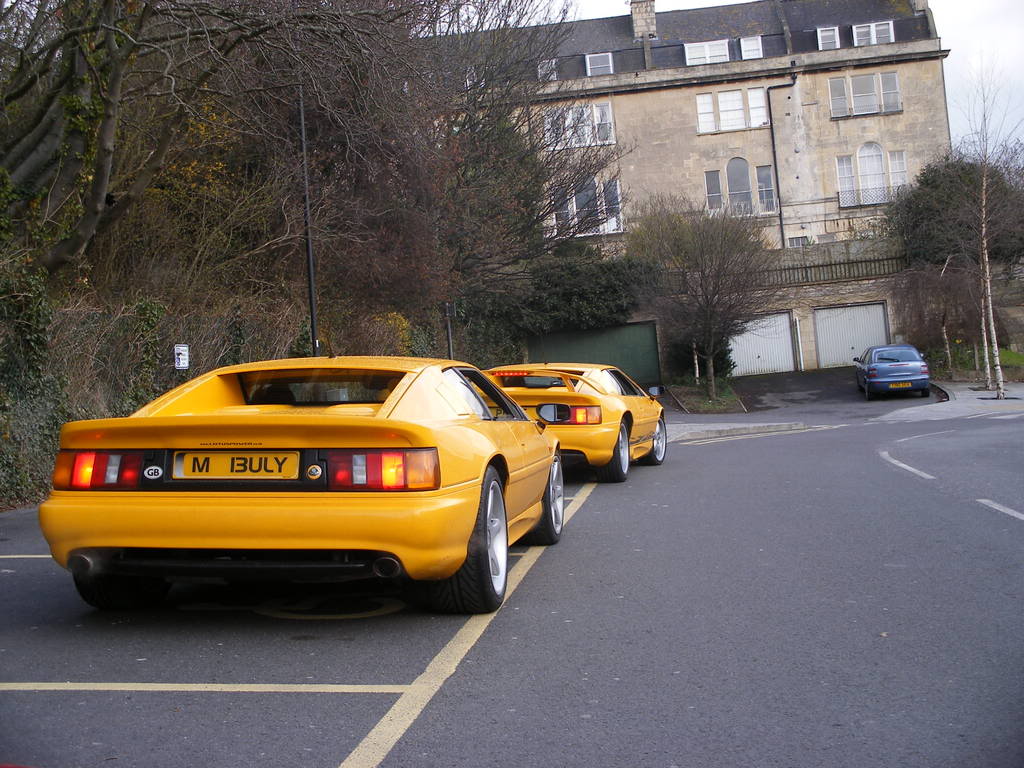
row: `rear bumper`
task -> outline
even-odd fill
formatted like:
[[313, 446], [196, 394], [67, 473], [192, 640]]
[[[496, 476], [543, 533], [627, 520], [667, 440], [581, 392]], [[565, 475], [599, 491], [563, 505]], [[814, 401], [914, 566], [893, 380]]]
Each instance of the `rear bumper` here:
[[612, 459], [619, 430], [618, 422], [613, 424], [585, 425], [550, 425], [546, 428], [557, 437], [562, 452], [581, 455], [588, 464], [597, 467], [607, 465]]
[[[56, 561], [67, 568], [72, 552], [99, 553], [100, 564], [121, 561], [119, 567], [146, 568], [148, 572], [159, 572], [161, 564], [177, 573], [212, 574], [219, 568], [251, 577], [264, 570], [277, 572], [279, 578], [288, 578], [288, 571], [320, 577], [330, 575], [324, 572], [355, 573], [346, 563], [389, 554], [398, 560], [404, 573], [415, 579], [439, 579], [451, 576], [464, 561], [480, 498], [479, 484], [471, 483], [440, 491], [389, 493], [244, 493], [55, 491], [40, 507], [40, 524]], [[218, 550], [248, 553], [232, 563], [213, 554]]]
[[871, 393], [878, 393], [908, 391], [918, 391], [930, 389], [930, 380], [928, 376], [921, 376], [923, 377], [891, 379], [865, 379], [865, 385]]

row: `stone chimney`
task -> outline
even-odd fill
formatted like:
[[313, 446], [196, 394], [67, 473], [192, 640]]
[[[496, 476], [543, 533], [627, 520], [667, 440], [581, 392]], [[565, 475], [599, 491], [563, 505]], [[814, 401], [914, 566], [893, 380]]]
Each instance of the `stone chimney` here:
[[655, 0], [630, 0], [630, 6], [633, 26], [634, 40], [649, 40], [657, 38], [657, 32], [655, 14]]

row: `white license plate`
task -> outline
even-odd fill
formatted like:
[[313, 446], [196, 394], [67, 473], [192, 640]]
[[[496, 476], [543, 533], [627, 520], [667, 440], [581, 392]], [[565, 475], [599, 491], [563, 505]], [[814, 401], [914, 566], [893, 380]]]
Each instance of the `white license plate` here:
[[203, 452], [181, 451], [175, 453], [172, 476], [176, 479], [256, 479], [289, 480], [298, 478], [299, 453], [296, 451], [274, 452]]

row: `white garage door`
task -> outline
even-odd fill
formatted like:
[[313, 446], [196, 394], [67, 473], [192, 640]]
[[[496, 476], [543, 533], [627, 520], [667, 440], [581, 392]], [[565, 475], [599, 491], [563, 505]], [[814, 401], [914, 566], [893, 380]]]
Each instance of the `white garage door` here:
[[789, 312], [763, 316], [744, 332], [730, 339], [730, 352], [734, 364], [733, 375], [738, 376], [793, 371], [795, 367]]
[[820, 367], [829, 367], [853, 365], [853, 359], [870, 346], [889, 343], [884, 303], [877, 303], [814, 310], [814, 317], [818, 362]]

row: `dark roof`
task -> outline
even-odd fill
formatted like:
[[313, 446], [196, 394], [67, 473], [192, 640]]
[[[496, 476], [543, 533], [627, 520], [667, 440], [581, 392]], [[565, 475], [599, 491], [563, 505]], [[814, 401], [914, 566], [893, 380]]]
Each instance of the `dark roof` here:
[[[653, 47], [751, 36], [783, 36], [784, 30], [773, 0], [758, 0], [748, 3], [656, 13], [658, 39], [652, 42]], [[897, 41], [929, 38], [927, 20], [913, 11], [910, 0], [781, 0], [781, 7], [791, 31], [795, 37], [802, 31], [814, 31], [817, 27], [840, 26], [892, 20], [897, 21]], [[559, 55], [564, 57], [608, 51], [621, 51], [639, 47], [634, 40], [631, 15], [569, 22], [569, 33], [559, 48]]]
[[782, 6], [792, 31], [811, 29], [826, 26], [848, 25], [902, 19], [914, 18], [915, 14], [909, 0], [783, 0]]
[[696, 42], [761, 35], [783, 34], [783, 29], [772, 3], [763, 1], [741, 4], [665, 12], [656, 15], [659, 39], [669, 42]]

